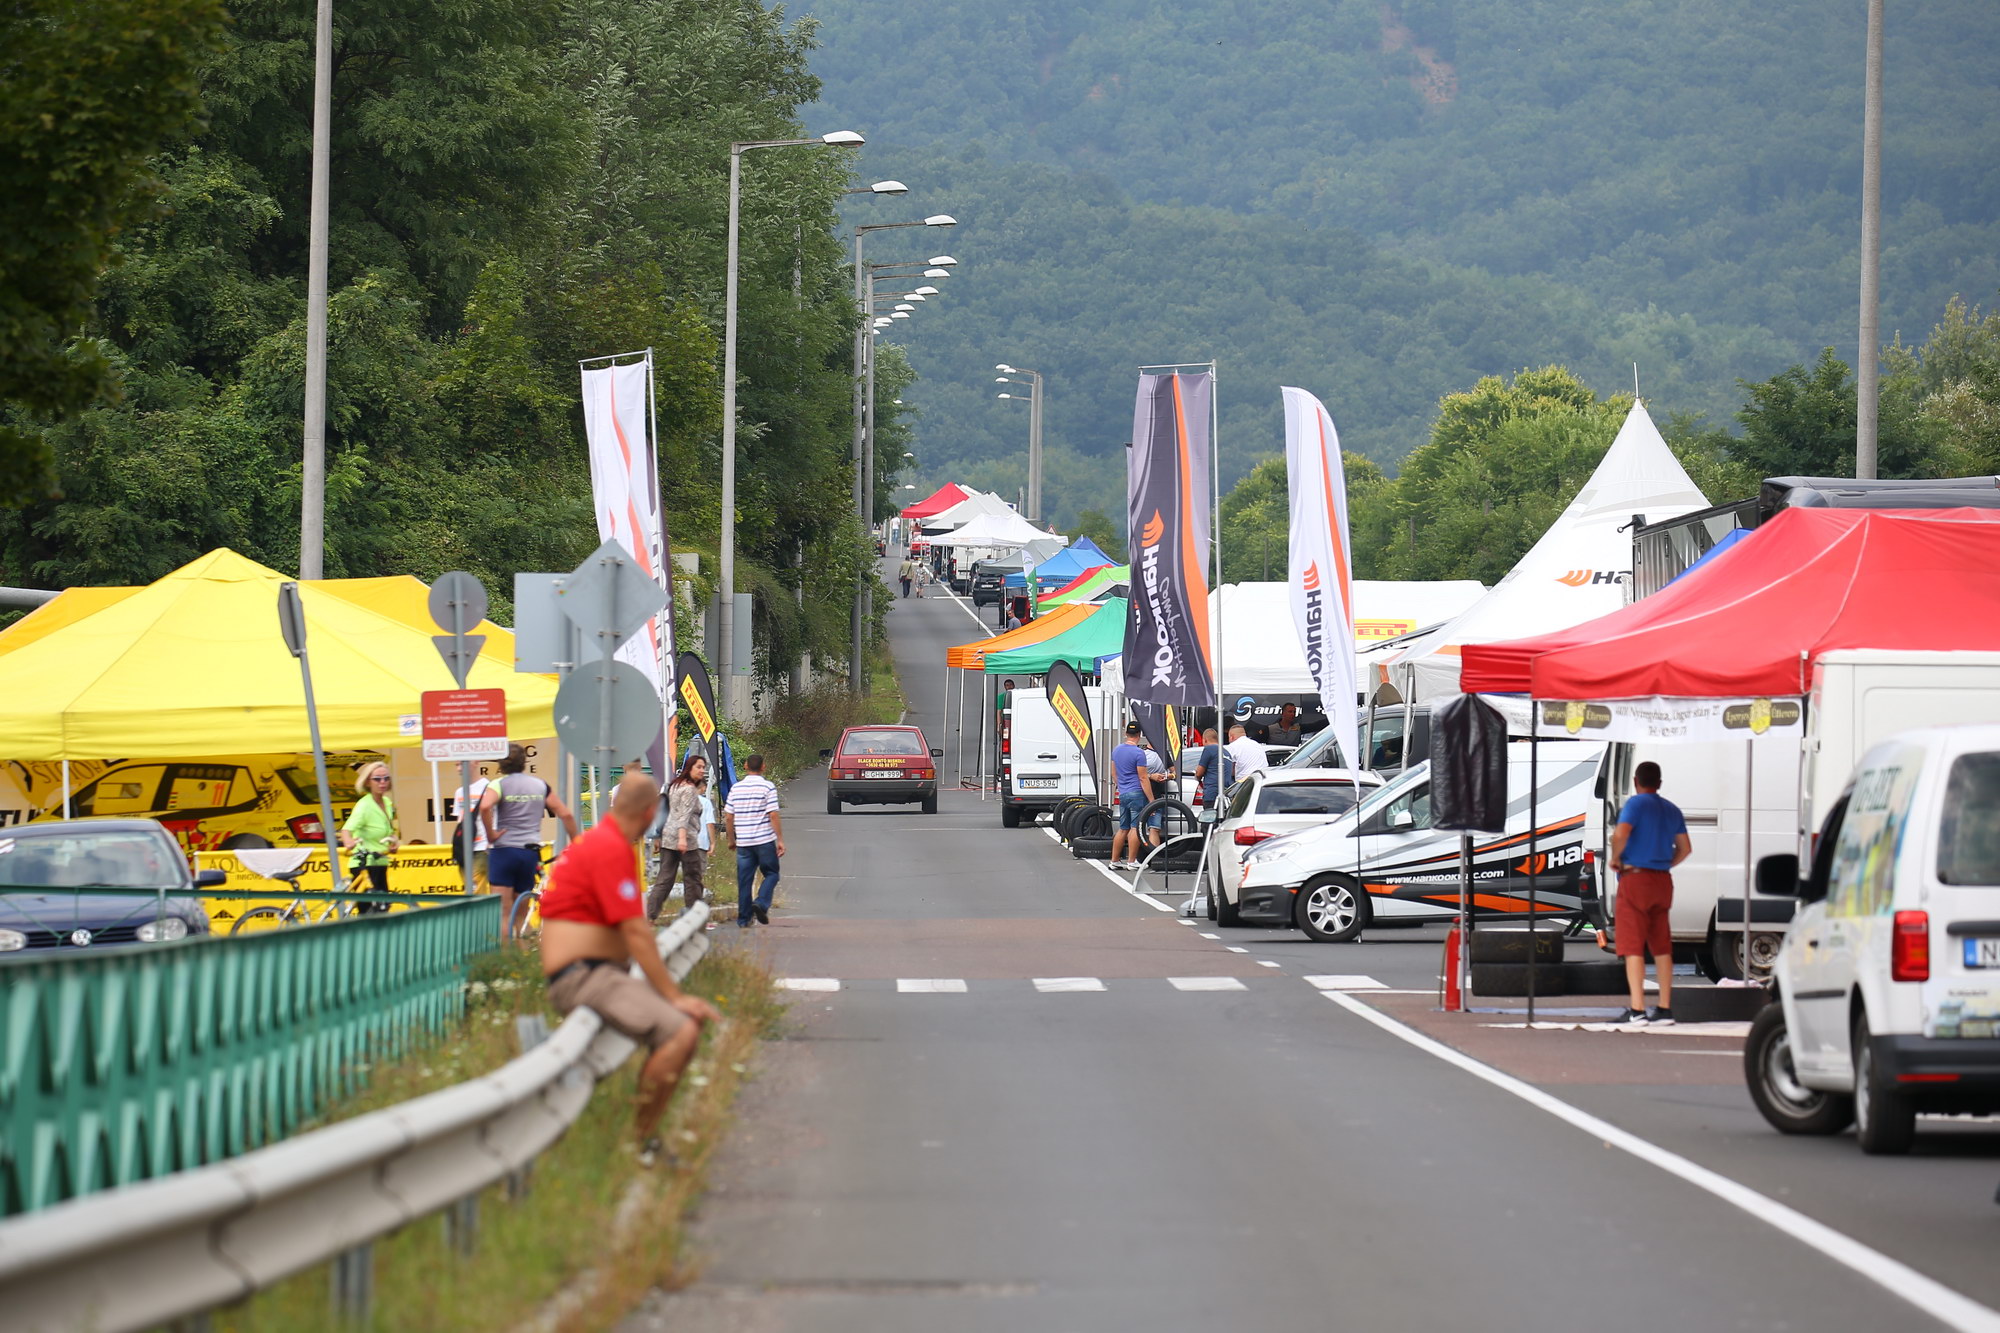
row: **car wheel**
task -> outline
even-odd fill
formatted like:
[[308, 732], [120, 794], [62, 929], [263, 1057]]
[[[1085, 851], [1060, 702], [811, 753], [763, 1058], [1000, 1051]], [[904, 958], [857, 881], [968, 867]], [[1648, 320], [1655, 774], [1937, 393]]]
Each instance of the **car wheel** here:
[[1694, 962], [1698, 972], [1712, 983], [1722, 981], [1724, 977], [1713, 942], [1712, 934], [1710, 945], [1696, 948], [1694, 958]]
[[1228, 900], [1219, 866], [1211, 866], [1211, 901], [1214, 906], [1212, 918], [1219, 926], [1234, 928], [1242, 926], [1239, 905]]
[[238, 834], [225, 839], [221, 846], [221, 850], [232, 851], [243, 849], [269, 849], [272, 845], [270, 841], [259, 835], [251, 834]]
[[1782, 1003], [1772, 1002], [1763, 1008], [1753, 1021], [1744, 1049], [1744, 1071], [1751, 1098], [1768, 1123], [1782, 1133], [1798, 1135], [1832, 1135], [1845, 1129], [1855, 1118], [1854, 1098], [1808, 1088], [1799, 1081], [1794, 1066]]
[[1212, 922], [1219, 922], [1219, 888], [1214, 879], [1212, 870], [1211, 877], [1207, 882], [1206, 903], [1206, 915], [1208, 920]]
[[1352, 881], [1334, 877], [1310, 882], [1298, 892], [1294, 908], [1295, 922], [1302, 931], [1314, 940], [1333, 943], [1348, 942], [1358, 937], [1366, 927], [1372, 913], [1367, 897]]
[[1914, 1102], [1884, 1081], [1873, 1052], [1868, 1019], [1864, 1011], [1856, 1020], [1852, 1037], [1853, 1066], [1855, 1071], [1854, 1112], [1857, 1141], [1863, 1152], [1872, 1155], [1897, 1155], [1907, 1153], [1914, 1142], [1916, 1112]]
[[1022, 811], [1020, 807], [1002, 800], [1000, 807], [1000, 818], [1001, 826], [1006, 829], [1015, 829], [1020, 827]]
[[1745, 933], [1738, 931], [1714, 931], [1711, 937], [1715, 968], [1722, 974], [1718, 979], [1741, 980], [1761, 980], [1768, 977], [1783, 942], [1783, 935], [1775, 932], [1750, 932], [1749, 937], [1749, 955], [1747, 972], [1744, 957]]
[[938, 809], [938, 797], [934, 791], [922, 799], [922, 811], [926, 814], [936, 814]]
[[841, 800], [830, 792], [825, 800], [828, 815], [838, 815], [843, 813]]

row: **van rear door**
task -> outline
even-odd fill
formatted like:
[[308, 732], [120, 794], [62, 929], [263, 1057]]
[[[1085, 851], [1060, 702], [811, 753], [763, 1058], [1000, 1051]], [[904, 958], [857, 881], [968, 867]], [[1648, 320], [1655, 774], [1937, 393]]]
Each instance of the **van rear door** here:
[[1923, 1035], [1941, 1038], [1988, 1038], [2000, 1036], [2000, 751], [1960, 752], [1946, 766], [1939, 809], [1936, 852], [1924, 877], [1929, 945], [1929, 979], [1923, 984]]

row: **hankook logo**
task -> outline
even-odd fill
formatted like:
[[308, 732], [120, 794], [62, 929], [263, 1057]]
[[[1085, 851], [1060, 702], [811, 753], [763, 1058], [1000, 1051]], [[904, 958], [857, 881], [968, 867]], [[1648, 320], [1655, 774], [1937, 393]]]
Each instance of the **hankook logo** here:
[[1315, 681], [1321, 680], [1324, 655], [1323, 624], [1324, 620], [1323, 594], [1317, 563], [1313, 562], [1304, 570], [1302, 578], [1305, 606], [1305, 652], [1310, 676]]
[[1178, 683], [1177, 660], [1171, 645], [1167, 624], [1171, 609], [1167, 604], [1159, 566], [1160, 544], [1166, 529], [1162, 513], [1158, 509], [1141, 527], [1141, 585], [1153, 626], [1155, 646], [1151, 667], [1151, 682], [1155, 685]]
[[1598, 584], [1618, 585], [1628, 581], [1630, 574], [1626, 571], [1580, 569], [1570, 571], [1557, 576], [1557, 581], [1571, 587], [1579, 587]]

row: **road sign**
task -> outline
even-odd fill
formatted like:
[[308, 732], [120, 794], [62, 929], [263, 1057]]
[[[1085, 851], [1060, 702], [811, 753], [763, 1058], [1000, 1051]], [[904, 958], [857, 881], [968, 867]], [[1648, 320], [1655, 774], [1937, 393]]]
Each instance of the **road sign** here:
[[433, 642], [458, 685], [464, 687], [485, 643], [487, 636], [468, 633], [485, 618], [488, 602], [483, 585], [468, 572], [448, 572], [438, 577], [429, 594], [429, 608], [434, 620], [447, 634], [433, 637]]
[[558, 599], [566, 615], [583, 631], [588, 645], [601, 646], [601, 636], [609, 635], [614, 649], [667, 606], [667, 595], [661, 587], [640, 570], [635, 559], [616, 540], [607, 540], [572, 573], [564, 577]]
[[564, 746], [583, 761], [608, 769], [645, 754], [664, 728], [661, 704], [651, 684], [639, 670], [624, 662], [612, 662], [608, 677], [602, 663], [581, 664], [566, 676], [559, 687], [554, 706], [555, 729]]
[[462, 761], [505, 758], [508, 752], [505, 692], [500, 689], [425, 690], [421, 697], [422, 750], [424, 759]]

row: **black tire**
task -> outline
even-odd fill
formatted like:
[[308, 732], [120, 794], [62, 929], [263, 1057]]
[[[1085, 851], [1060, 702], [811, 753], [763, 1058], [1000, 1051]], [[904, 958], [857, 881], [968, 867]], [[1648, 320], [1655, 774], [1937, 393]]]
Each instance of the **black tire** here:
[[1210, 922], [1218, 922], [1220, 917], [1218, 888], [1212, 880], [1208, 884], [1206, 916]]
[[1140, 826], [1143, 831], [1148, 825], [1148, 821], [1156, 817], [1161, 820], [1161, 833], [1166, 840], [1188, 833], [1197, 831], [1200, 827], [1193, 809], [1185, 803], [1174, 797], [1161, 797], [1149, 802], [1142, 810], [1140, 816]]
[[1901, 1155], [1910, 1151], [1915, 1137], [1916, 1117], [1915, 1102], [1897, 1090], [1882, 1075], [1873, 1050], [1868, 1018], [1865, 1011], [1855, 1019], [1851, 1047], [1855, 1072], [1854, 1112], [1857, 1142], [1864, 1153], [1871, 1155]]
[[1220, 927], [1241, 928], [1240, 905], [1229, 902], [1222, 887], [1219, 867], [1211, 866], [1209, 871], [1211, 891], [1210, 895], [1214, 908], [1212, 918]]
[[[1474, 963], [1469, 966], [1469, 977], [1472, 993], [1477, 996], [1496, 997], [1523, 997], [1529, 993], [1529, 966], [1523, 963]], [[1533, 990], [1537, 998], [1554, 997], [1565, 994], [1565, 976], [1561, 966], [1536, 966]]]
[[1351, 880], [1337, 876], [1329, 876], [1308, 883], [1297, 895], [1294, 905], [1295, 925], [1309, 937], [1319, 942], [1336, 943], [1347, 942], [1359, 937], [1366, 928], [1372, 915], [1372, 907], [1366, 893]]
[[[1563, 976], [1564, 993], [1568, 995], [1605, 995], [1628, 997], [1628, 986], [1625, 969], [1620, 961], [1589, 961], [1585, 962], [1565, 962], [1559, 966]], [[1676, 996], [1677, 1002], [1680, 994], [1677, 988]]]
[[1092, 807], [1092, 803], [1080, 797], [1068, 797], [1056, 807], [1052, 820], [1060, 837], [1066, 842], [1074, 838], [1076, 829], [1076, 821]]
[[243, 849], [267, 849], [272, 846], [271, 842], [261, 836], [253, 834], [238, 834], [226, 839], [221, 845], [221, 850], [232, 851]]
[[1102, 839], [1108, 843], [1115, 830], [1115, 822], [1111, 810], [1098, 805], [1074, 820], [1072, 840], [1093, 840]]
[[1564, 948], [1562, 935], [1557, 931], [1499, 929], [1489, 928], [1472, 930], [1469, 935], [1468, 960], [1471, 964], [1524, 964], [1529, 960], [1530, 940], [1533, 940], [1536, 961], [1545, 967], [1563, 963]]
[[1778, 1132], [1795, 1135], [1831, 1135], [1843, 1131], [1855, 1118], [1854, 1098], [1810, 1089], [1798, 1082], [1791, 1056], [1783, 1006], [1773, 1001], [1753, 1021], [1744, 1049], [1744, 1071], [1749, 1092], [1760, 1113]]
[[[1715, 968], [1720, 975], [1714, 979], [1740, 980], [1745, 978], [1744, 959], [1745, 936], [1743, 932], [1711, 930], [1710, 943]], [[1761, 980], [1767, 978], [1783, 938], [1782, 932], [1752, 930], [1749, 934], [1749, 980]]]
[[247, 924], [254, 920], [266, 922], [281, 927], [289, 924], [287, 909], [269, 906], [263, 906], [250, 909], [240, 914], [231, 926], [229, 933], [233, 935], [243, 932]]
[[843, 806], [841, 800], [830, 792], [826, 799], [826, 807], [828, 815], [839, 815], [843, 813]]
[[1022, 822], [1022, 808], [1012, 804], [1003, 799], [1000, 805], [1000, 818], [1001, 826], [1006, 829], [1016, 829], [1020, 827]]
[[921, 803], [923, 814], [936, 814], [938, 809], [938, 798], [936, 792], [932, 793], [924, 797]]
[[1080, 837], [1072, 841], [1071, 846], [1073, 856], [1080, 859], [1109, 860], [1111, 853], [1111, 839], [1108, 835], [1102, 837]]
[[1698, 972], [1713, 984], [1724, 979], [1716, 950], [1711, 946], [1702, 946], [1695, 950], [1694, 962]]

